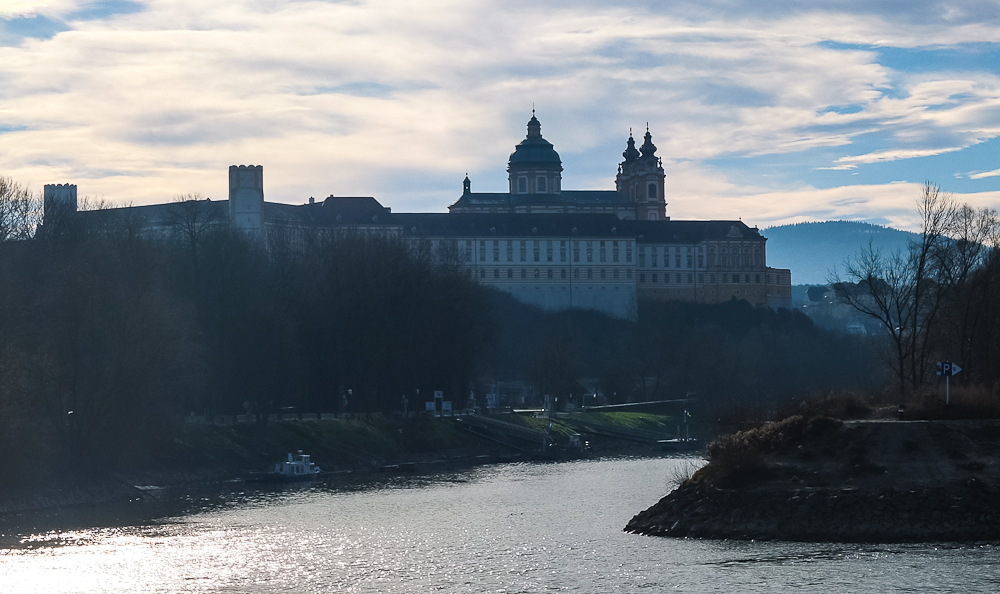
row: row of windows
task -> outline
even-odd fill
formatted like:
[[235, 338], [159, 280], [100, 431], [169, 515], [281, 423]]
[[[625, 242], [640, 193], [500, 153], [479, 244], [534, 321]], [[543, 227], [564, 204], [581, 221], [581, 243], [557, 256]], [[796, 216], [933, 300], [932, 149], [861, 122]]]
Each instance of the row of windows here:
[[[479, 262], [486, 262], [489, 254], [492, 262], [501, 262], [501, 255], [505, 256], [505, 261], [534, 262], [555, 262], [567, 262], [571, 242], [572, 262], [581, 262], [581, 246], [586, 263], [595, 263], [595, 246], [598, 262], [605, 263], [609, 261], [615, 263], [622, 262], [630, 263], [634, 260], [632, 242], [615, 240], [585, 241], [549, 240], [489, 240], [489, 248], [486, 240], [479, 240], [478, 258]], [[466, 261], [473, 261], [472, 242], [466, 242]]]
[[[499, 268], [495, 268], [490, 272], [485, 268], [479, 268], [479, 275], [481, 279], [491, 278], [498, 279], [502, 278], [511, 279], [518, 278], [525, 279], [529, 278], [538, 279], [545, 278], [554, 280], [557, 276], [555, 269], [549, 268], [544, 270], [535, 268], [532, 272], [525, 268], [517, 269], [507, 268], [505, 271]], [[596, 271], [590, 267], [581, 273], [581, 268], [574, 268], [571, 275], [575, 279], [585, 278], [591, 280], [596, 278], [603, 279], [624, 279], [629, 280], [633, 278], [632, 269], [615, 269], [609, 270], [601, 268]], [[558, 279], [569, 279], [569, 273], [565, 267], [558, 270]]]
[[[742, 275], [738, 274], [697, 274], [698, 283], [705, 283], [707, 277], [707, 282], [712, 283], [750, 283], [752, 278], [754, 283], [761, 283], [761, 275], [757, 274], [753, 275], [747, 274]], [[694, 282], [695, 275], [692, 273], [671, 275], [664, 273], [662, 276], [662, 283], [676, 282], [681, 283], [685, 282], [690, 283]], [[649, 283], [655, 283], [659, 282], [660, 277], [657, 273], [653, 273], [647, 276], [647, 273], [640, 273], [639, 278], [639, 283], [646, 283], [648, 278]]]
[[[535, 193], [549, 193], [548, 182], [548, 177], [541, 175], [535, 177]], [[517, 178], [517, 193], [524, 194], [529, 193], [528, 182], [528, 177], [522, 175]], [[552, 191], [557, 194], [560, 190], [560, 180], [559, 176], [556, 176], [553, 181], [553, 186]]]
[[[671, 267], [671, 255], [673, 255], [673, 266], [677, 268], [681, 268], [683, 263], [685, 268], [693, 268], [695, 255], [693, 247], [679, 247], [671, 249], [670, 247], [662, 247], [662, 267]], [[638, 256], [639, 260], [638, 263], [640, 267], [646, 267], [647, 256], [651, 267], [659, 267], [661, 260], [661, 247], [640, 247]], [[704, 263], [703, 247], [698, 247], [698, 267], [703, 269]]]

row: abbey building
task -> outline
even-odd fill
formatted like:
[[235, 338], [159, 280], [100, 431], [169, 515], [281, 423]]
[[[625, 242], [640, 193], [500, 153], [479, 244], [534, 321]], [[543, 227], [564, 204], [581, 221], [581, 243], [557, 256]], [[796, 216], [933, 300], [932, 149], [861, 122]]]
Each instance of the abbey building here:
[[[262, 166], [230, 166], [228, 200], [198, 205], [207, 213], [250, 233], [290, 230], [345, 228], [392, 234], [438, 259], [462, 265], [476, 281], [546, 310], [591, 309], [626, 319], [635, 315], [639, 302], [671, 300], [716, 303], [737, 299], [762, 307], [791, 307], [791, 271], [767, 267], [765, 237], [739, 220], [671, 220], [666, 213], [665, 174], [648, 129], [638, 150], [631, 135], [618, 168], [615, 190], [563, 190], [561, 159], [552, 144], [542, 137], [540, 121], [532, 114], [525, 139], [516, 146], [507, 163], [508, 192], [474, 193], [466, 176], [462, 194], [445, 213], [394, 213], [371, 197], [333, 197], [296, 205], [265, 202]], [[149, 232], [171, 234], [189, 205], [172, 203], [116, 209], [137, 217]], [[76, 211], [76, 187], [72, 185], [45, 185], [45, 212]], [[108, 216], [109, 211], [88, 211], [79, 216]]]

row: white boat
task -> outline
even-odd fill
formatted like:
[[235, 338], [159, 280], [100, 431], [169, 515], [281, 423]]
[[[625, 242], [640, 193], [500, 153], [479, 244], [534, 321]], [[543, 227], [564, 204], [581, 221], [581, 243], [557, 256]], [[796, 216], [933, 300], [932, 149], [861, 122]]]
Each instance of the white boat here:
[[304, 455], [300, 449], [297, 455], [289, 453], [286, 461], [274, 464], [268, 470], [261, 472], [252, 472], [246, 480], [264, 482], [293, 482], [313, 480], [322, 470], [310, 460], [310, 455]]

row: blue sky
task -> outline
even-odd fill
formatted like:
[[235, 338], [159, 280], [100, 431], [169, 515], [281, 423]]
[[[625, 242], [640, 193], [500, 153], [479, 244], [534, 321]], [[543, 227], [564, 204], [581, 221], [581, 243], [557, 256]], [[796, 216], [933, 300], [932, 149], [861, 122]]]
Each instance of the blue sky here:
[[458, 197], [467, 170], [477, 191], [505, 191], [505, 164], [535, 105], [544, 135], [563, 157], [565, 189], [611, 188], [630, 128], [640, 135], [648, 122], [668, 176], [668, 214], [676, 218], [737, 218], [762, 226], [809, 220], [850, 219], [914, 228], [913, 203], [926, 179], [976, 206], [1000, 207], [1000, 1], [854, 1], [746, 3], [721, 0], [622, 3], [596, 0], [539, 2], [454, 0], [397, 1], [243, 0], [0, 0], [0, 173], [39, 188], [45, 183], [76, 183], [83, 194], [123, 204], [159, 203], [189, 191], [225, 199], [229, 164], [264, 164], [266, 200], [295, 203], [331, 195], [372, 195], [398, 211], [442, 211]]

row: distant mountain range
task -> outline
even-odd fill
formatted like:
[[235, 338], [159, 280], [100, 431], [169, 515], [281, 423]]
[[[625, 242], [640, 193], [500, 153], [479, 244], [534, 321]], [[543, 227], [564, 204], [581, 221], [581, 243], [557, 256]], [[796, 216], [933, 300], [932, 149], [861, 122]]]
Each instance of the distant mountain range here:
[[841, 221], [830, 221], [818, 223], [803, 223], [765, 228], [761, 232], [768, 240], [766, 245], [767, 265], [778, 268], [790, 268], [792, 272], [792, 284], [797, 285], [805, 284], [816, 285], [826, 284], [831, 271], [835, 269], [843, 275], [843, 261], [856, 254], [871, 242], [886, 254], [898, 249], [906, 249], [909, 241], [917, 238], [918, 234], [861, 222]]

